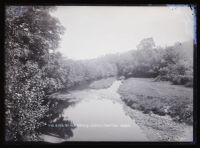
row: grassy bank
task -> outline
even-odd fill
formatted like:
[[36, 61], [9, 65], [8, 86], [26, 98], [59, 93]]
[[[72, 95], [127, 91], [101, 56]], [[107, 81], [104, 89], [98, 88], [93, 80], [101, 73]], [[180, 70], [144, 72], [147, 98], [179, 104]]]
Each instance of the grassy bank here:
[[102, 89], [110, 87], [116, 79], [117, 78], [111, 77], [109, 78], [107, 78], [95, 81], [89, 85], [89, 88], [96, 89]]
[[134, 109], [140, 110], [144, 112], [144, 113], [148, 113], [152, 112], [155, 114], [162, 115], [160, 116], [166, 115], [170, 115], [174, 121], [184, 122], [188, 124], [192, 124], [193, 122], [193, 92], [191, 88], [186, 88], [182, 86], [171, 85], [170, 83], [166, 82], [154, 82], [153, 79], [143, 78], [131, 78], [126, 80], [125, 80], [118, 90], [122, 98], [127, 105]]

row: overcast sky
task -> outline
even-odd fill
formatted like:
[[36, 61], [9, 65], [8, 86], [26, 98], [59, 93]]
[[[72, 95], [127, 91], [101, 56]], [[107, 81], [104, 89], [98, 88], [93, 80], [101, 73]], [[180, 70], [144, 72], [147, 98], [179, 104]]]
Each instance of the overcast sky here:
[[118, 6], [59, 6], [55, 12], [51, 15], [58, 17], [61, 23], [66, 29], [65, 33], [62, 37], [60, 44], [59, 51], [69, 58], [76, 59], [86, 59], [95, 58], [109, 53], [124, 52], [132, 49], [136, 49], [136, 47], [142, 39], [150, 37], [154, 37], [153, 38], [157, 46], [162, 46], [171, 45], [176, 42], [180, 41], [185, 41], [193, 38], [193, 16], [190, 7], [185, 6], [173, 7], [134, 7], [130, 6], [126, 7]]

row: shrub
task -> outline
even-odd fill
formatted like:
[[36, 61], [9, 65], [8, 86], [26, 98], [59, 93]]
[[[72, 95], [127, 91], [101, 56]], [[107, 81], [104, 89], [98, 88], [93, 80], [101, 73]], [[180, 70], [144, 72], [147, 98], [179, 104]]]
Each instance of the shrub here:
[[172, 81], [173, 84], [180, 85], [185, 85], [188, 86], [186, 85], [191, 86], [193, 81], [193, 77], [191, 76], [181, 75], [177, 75], [179, 76], [174, 76], [171, 81]]

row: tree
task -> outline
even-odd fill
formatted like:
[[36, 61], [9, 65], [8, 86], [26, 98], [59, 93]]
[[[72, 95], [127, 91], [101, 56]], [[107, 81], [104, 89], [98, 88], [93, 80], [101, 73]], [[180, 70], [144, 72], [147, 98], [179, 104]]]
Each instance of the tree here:
[[47, 78], [45, 81], [45, 75], [43, 71], [45, 67], [48, 63], [50, 50], [55, 50], [58, 46], [58, 42], [62, 33], [64, 28], [60, 25], [58, 20], [50, 15], [49, 12], [53, 10], [55, 7], [33, 6], [10, 6], [6, 8], [5, 31], [5, 45], [6, 55], [5, 53], [6, 80], [5, 93], [6, 97], [5, 101], [6, 113], [6, 140], [18, 141], [19, 140], [35, 140], [39, 137], [37, 137], [36, 129], [45, 124], [39, 121], [43, 118], [45, 114], [48, 109], [48, 105], [44, 104], [43, 105], [45, 93], [44, 89], [48, 84]]
[[182, 43], [177, 43], [172, 46], [168, 47], [167, 47], [163, 50], [162, 59], [159, 65], [159, 76], [158, 78], [162, 80], [166, 80], [170, 81], [174, 84], [181, 84], [189, 86], [192, 86], [193, 80], [193, 70], [192, 53], [192, 49], [193, 49], [190, 42], [184, 42]]
[[152, 49], [156, 46], [155, 45], [153, 38], [146, 38], [142, 40], [141, 40], [138, 46], [137, 45], [137, 49], [140, 49], [138, 50], [143, 49]]

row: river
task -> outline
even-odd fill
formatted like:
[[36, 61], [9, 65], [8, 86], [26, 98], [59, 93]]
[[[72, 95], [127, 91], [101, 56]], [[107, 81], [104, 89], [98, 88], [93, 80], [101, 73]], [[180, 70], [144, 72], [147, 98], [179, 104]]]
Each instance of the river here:
[[135, 122], [134, 119], [130, 118], [126, 113], [125, 109], [127, 106], [121, 101], [120, 96], [117, 92], [119, 87], [122, 82], [120, 80], [116, 80], [109, 88], [103, 89], [91, 89], [77, 90], [70, 92], [75, 98], [79, 100], [75, 105], [65, 108], [60, 116], [64, 117], [64, 120], [69, 120], [73, 122], [76, 127], [73, 131], [73, 136], [67, 139], [58, 138], [48, 135], [43, 135], [43, 139], [48, 142], [57, 143], [65, 141], [148, 141], [147, 137], [140, 128]]

